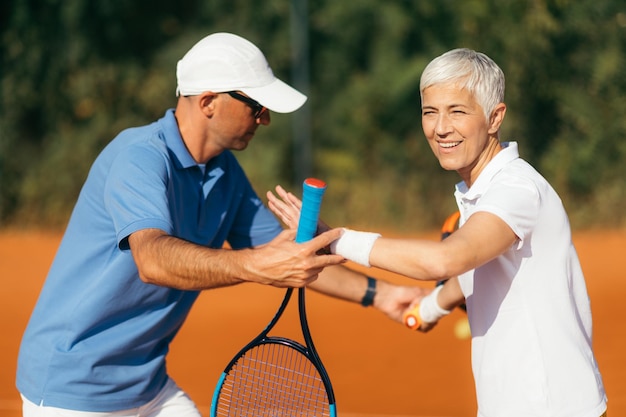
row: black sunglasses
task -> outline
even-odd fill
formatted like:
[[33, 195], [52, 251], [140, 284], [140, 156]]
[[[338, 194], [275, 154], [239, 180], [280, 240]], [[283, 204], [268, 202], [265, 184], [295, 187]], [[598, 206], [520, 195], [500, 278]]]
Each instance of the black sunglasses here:
[[253, 117], [256, 119], [260, 117], [266, 108], [256, 101], [235, 91], [229, 91], [225, 93], [229, 95], [233, 98], [246, 104], [252, 108], [253, 112]]

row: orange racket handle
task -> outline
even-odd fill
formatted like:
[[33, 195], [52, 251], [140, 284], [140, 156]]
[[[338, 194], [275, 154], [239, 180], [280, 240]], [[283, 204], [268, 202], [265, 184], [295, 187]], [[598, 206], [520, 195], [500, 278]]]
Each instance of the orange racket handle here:
[[422, 322], [419, 312], [419, 304], [411, 309], [404, 313], [403, 318], [404, 323], [409, 329], [413, 330], [417, 330], [421, 326]]

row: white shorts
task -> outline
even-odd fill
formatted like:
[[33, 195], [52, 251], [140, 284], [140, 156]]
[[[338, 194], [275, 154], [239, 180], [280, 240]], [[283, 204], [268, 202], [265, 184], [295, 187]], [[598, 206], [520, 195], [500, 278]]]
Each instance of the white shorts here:
[[137, 408], [111, 412], [92, 412], [78, 411], [39, 405], [34, 404], [22, 396], [23, 404], [23, 417], [158, 417], [201, 417], [201, 415], [193, 402], [176, 384], [173, 380], [169, 379], [166, 384], [153, 400], [142, 406]]

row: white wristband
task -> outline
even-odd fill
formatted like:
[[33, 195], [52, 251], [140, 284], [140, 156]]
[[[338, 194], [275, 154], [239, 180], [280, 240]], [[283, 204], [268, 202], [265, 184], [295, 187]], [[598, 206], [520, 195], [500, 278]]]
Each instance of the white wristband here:
[[426, 323], [434, 323], [443, 317], [451, 312], [450, 310], [445, 310], [438, 304], [437, 299], [438, 294], [442, 290], [443, 286], [441, 285], [435, 288], [432, 293], [422, 299], [420, 305], [419, 310], [419, 314], [422, 321]]
[[375, 242], [381, 235], [376, 233], [353, 231], [355, 230], [344, 229], [342, 236], [338, 239], [330, 244], [331, 253], [340, 255], [349, 260], [370, 268], [369, 256]]

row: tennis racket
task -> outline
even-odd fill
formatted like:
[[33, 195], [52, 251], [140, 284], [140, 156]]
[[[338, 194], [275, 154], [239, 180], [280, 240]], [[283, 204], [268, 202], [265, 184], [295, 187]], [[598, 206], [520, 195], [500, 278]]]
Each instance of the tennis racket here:
[[[456, 211], [447, 218], [444, 222], [441, 229], [441, 240], [444, 240], [454, 232], [458, 226], [458, 222], [460, 217], [460, 212]], [[413, 330], [417, 330], [421, 324], [421, 319], [419, 313], [419, 303], [403, 315], [403, 320], [406, 326]], [[442, 280], [437, 282], [436, 287], [444, 284], [446, 280]], [[465, 304], [461, 304], [460, 309], [466, 310]]]
[[[293, 288], [289, 288], [277, 312], [264, 330], [242, 349], [235, 356], [226, 367], [219, 380], [213, 396], [210, 415], [214, 417], [221, 416], [251, 417], [276, 416], [320, 416], [337, 417], [333, 389], [327, 373], [314, 346], [307, 321], [304, 288], [298, 289], [298, 309], [304, 345], [292, 339], [268, 335], [272, 330], [283, 314], [292, 296]], [[321, 180], [310, 178], [304, 181], [302, 206], [296, 238], [296, 243], [302, 243], [311, 239], [316, 233], [321, 201], [327, 185]]]

